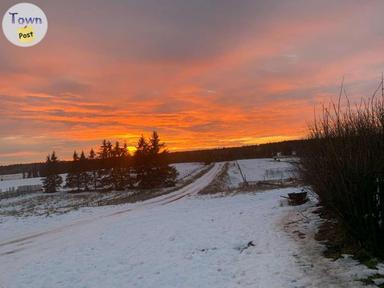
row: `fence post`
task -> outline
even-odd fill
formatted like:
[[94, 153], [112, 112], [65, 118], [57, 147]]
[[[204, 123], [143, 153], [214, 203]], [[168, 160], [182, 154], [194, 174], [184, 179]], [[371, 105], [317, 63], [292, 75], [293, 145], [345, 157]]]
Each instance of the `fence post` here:
[[247, 187], [248, 183], [244, 174], [243, 173], [239, 164], [237, 160], [236, 163], [239, 170], [244, 183]]

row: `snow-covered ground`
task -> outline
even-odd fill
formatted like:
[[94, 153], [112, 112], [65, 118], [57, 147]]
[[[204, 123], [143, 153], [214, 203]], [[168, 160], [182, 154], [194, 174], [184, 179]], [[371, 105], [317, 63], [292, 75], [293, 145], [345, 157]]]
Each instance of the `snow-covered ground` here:
[[[225, 197], [196, 196], [198, 192], [209, 184], [220, 173], [224, 163], [218, 163], [194, 182], [172, 193], [142, 202], [115, 206], [82, 209], [50, 217], [0, 218], [0, 287], [36, 288], [53, 287], [152, 287], [210, 287], [264, 287], [361, 287], [361, 283], [354, 280], [373, 273], [350, 259], [332, 261], [321, 256], [322, 245], [312, 239], [320, 220], [312, 211], [315, 202], [310, 202], [302, 206], [286, 206], [280, 197], [299, 188], [277, 189], [261, 193], [242, 193]], [[247, 176], [256, 178], [265, 174], [265, 167], [256, 159], [243, 162]], [[302, 232], [306, 237], [297, 237]]]
[[[83, 192], [84, 193], [67, 193], [69, 189], [61, 188], [60, 192], [52, 194], [48, 194], [41, 192], [34, 192], [18, 193], [16, 188], [21, 186], [41, 184], [41, 178], [22, 179], [9, 181], [4, 181], [0, 183], [5, 188], [4, 192], [11, 188], [17, 193], [0, 193], [0, 223], [2, 220], [1, 215], [25, 216], [38, 215], [47, 215], [67, 213], [72, 210], [76, 210], [82, 207], [91, 207], [108, 205], [120, 203], [127, 203], [146, 198], [153, 197], [157, 195], [164, 194], [184, 186], [192, 181], [202, 173], [211, 167], [198, 163], [182, 163], [174, 165], [178, 172], [177, 182], [175, 187], [171, 187], [155, 189], [145, 195], [137, 195], [139, 191], [135, 190], [117, 191], [111, 191], [107, 193]], [[62, 174], [63, 179], [65, 179], [66, 174]]]
[[185, 178], [193, 174], [197, 171], [198, 171], [204, 167], [204, 163], [194, 162], [190, 162], [192, 163], [180, 163], [172, 164], [171, 166], [175, 167], [178, 172], [178, 175], [177, 180]]
[[265, 159], [257, 159], [257, 161], [254, 159], [239, 160], [237, 161], [243, 172], [245, 176], [248, 181], [273, 180], [285, 179], [294, 176], [294, 168], [288, 159], [280, 161], [276, 161], [272, 159], [267, 158]]
[[12, 180], [8, 180], [0, 181], [0, 192], [4, 192], [11, 188], [13, 188], [18, 189], [16, 188], [20, 186], [31, 185], [40, 185], [42, 184], [41, 181], [42, 178], [38, 177], [39, 178], [29, 178]]
[[229, 182], [230, 188], [235, 188], [239, 186], [239, 184], [243, 182], [243, 179], [240, 172], [239, 167], [247, 181], [254, 181], [277, 180], [283, 180], [288, 178], [295, 177], [295, 167], [291, 164], [294, 159], [284, 159], [281, 161], [276, 161], [270, 158], [266, 158], [264, 159], [248, 159], [235, 161], [231, 161], [228, 168]]

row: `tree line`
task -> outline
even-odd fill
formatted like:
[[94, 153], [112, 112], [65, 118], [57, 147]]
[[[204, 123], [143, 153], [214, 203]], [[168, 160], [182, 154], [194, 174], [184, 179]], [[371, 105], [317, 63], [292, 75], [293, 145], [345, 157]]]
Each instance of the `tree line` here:
[[46, 193], [53, 193], [58, 191], [62, 187], [68, 189], [72, 192], [124, 190], [128, 188], [142, 188], [142, 189], [171, 186], [175, 185], [177, 174], [176, 168], [170, 166], [169, 153], [160, 139], [158, 133], [154, 131], [148, 140], [142, 135], [137, 143], [136, 150], [133, 155], [130, 154], [126, 144], [121, 145], [118, 141], [114, 144], [104, 139], [97, 153], [92, 148], [87, 157], [83, 151], [79, 154], [75, 151], [73, 155], [73, 159], [69, 164], [65, 178], [61, 174], [61, 169], [60, 162], [55, 152], [47, 156], [43, 169], [43, 173], [45, 176], [43, 180], [43, 188]]
[[307, 144], [307, 140], [289, 140], [280, 142], [234, 147], [228, 147], [187, 151], [174, 152], [170, 153], [170, 157], [171, 163], [198, 162], [210, 163], [215, 162], [230, 161], [244, 159], [267, 158], [273, 157], [278, 152], [285, 156], [289, 156], [293, 153], [300, 155], [303, 148]]
[[[230, 161], [240, 159], [269, 158], [279, 152], [283, 155], [291, 155], [294, 150], [299, 157], [304, 147], [308, 144], [308, 140], [294, 140], [272, 143], [234, 147], [208, 149], [189, 151], [170, 152], [167, 156], [169, 163], [200, 162], [208, 163], [213, 162]], [[45, 170], [46, 163], [31, 163], [27, 164], [16, 164], [4, 166], [0, 166], [0, 175], [23, 173], [25, 178], [36, 177], [42, 177], [46, 176]], [[64, 174], [69, 172], [72, 165], [72, 161], [58, 161], [57, 168], [59, 174]], [[96, 156], [95, 160], [88, 163], [90, 170], [97, 170], [100, 166], [99, 159]]]

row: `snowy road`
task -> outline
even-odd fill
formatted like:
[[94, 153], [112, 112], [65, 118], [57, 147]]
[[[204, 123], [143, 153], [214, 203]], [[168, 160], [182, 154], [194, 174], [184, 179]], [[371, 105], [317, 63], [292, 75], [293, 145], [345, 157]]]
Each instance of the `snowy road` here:
[[221, 170], [223, 166], [223, 163], [215, 163], [209, 171], [192, 183], [183, 187], [177, 191], [138, 203], [134, 205], [129, 205], [129, 208], [116, 209], [112, 213], [100, 214], [95, 217], [84, 219], [65, 225], [44, 231], [33, 232], [17, 237], [13, 237], [12, 239], [2, 240], [0, 235], [0, 257], [5, 255], [12, 254], [18, 251], [24, 250], [26, 246], [30, 246], [33, 240], [35, 243], [46, 242], [46, 239], [39, 239], [41, 238], [61, 233], [65, 233], [69, 229], [73, 230], [77, 227], [83, 229], [83, 226], [91, 223], [95, 221], [99, 221], [103, 218], [110, 218], [119, 215], [131, 212], [131, 211], [139, 209], [148, 208], [158, 205], [165, 205], [176, 201], [188, 196], [194, 195], [207, 186], [216, 176]]
[[[205, 197], [188, 197], [196, 194], [210, 183], [222, 169], [222, 164], [215, 164], [208, 172], [191, 184], [173, 193], [140, 203], [107, 208], [91, 215], [79, 213], [77, 220], [59, 222], [49, 229], [38, 231], [31, 231], [24, 235], [15, 235], [6, 239], [1, 234], [0, 239], [0, 287], [13, 288], [77, 287], [81, 288], [128, 287], [148, 288], [157, 287], [191, 288], [196, 287], [208, 288], [243, 287], [277, 288], [284, 287], [361, 287], [358, 282], [353, 281], [351, 274], [343, 274], [344, 265], [326, 260], [313, 261], [320, 258], [319, 245], [309, 238], [303, 239], [305, 245], [294, 239], [291, 232], [303, 228], [300, 221], [301, 217], [293, 207], [281, 207], [280, 196], [297, 189], [291, 188], [269, 191], [264, 193], [246, 194], [217, 198]], [[309, 232], [315, 230], [314, 222], [305, 224]], [[309, 256], [301, 247], [311, 247], [313, 253]], [[339, 271], [339, 275], [330, 277], [332, 270]], [[320, 267], [313, 267], [312, 263], [321, 263]], [[254, 246], [246, 247], [251, 240]]]

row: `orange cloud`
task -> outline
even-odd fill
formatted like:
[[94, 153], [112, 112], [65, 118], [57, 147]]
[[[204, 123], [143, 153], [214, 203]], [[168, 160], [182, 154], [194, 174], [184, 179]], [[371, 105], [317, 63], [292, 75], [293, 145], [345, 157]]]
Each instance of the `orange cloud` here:
[[[382, 54], [384, 43], [380, 37], [381, 23], [373, 20], [381, 4], [371, 7], [367, 5], [343, 5], [328, 3], [324, 9], [315, 4], [304, 4], [299, 10], [293, 3], [270, 8], [265, 1], [267, 15], [252, 15], [252, 10], [230, 11], [228, 18], [238, 14], [237, 19], [228, 19], [233, 27], [215, 24], [214, 14], [208, 13], [204, 19], [210, 26], [176, 17], [172, 18], [159, 15], [144, 16], [136, 21], [147, 21], [149, 26], [127, 25], [127, 40], [105, 28], [99, 22], [81, 23], [100, 30], [107, 40], [99, 41], [61, 19], [53, 20], [52, 30], [66, 37], [59, 38], [49, 34], [46, 41], [25, 55], [25, 50], [1, 44], [0, 66], [0, 118], [0, 160], [7, 162], [43, 160], [47, 152], [54, 149], [65, 158], [69, 158], [73, 149], [88, 149], [98, 146], [102, 138], [125, 141], [132, 147], [142, 133], [146, 134], [153, 130], [159, 131], [170, 150], [181, 150], [250, 144], [299, 138], [305, 136], [308, 123], [312, 120], [314, 106], [337, 93], [340, 80], [344, 74], [352, 98], [369, 92], [383, 66]], [[109, 9], [100, 9], [102, 14], [112, 10], [117, 15], [115, 20], [124, 23], [131, 18], [119, 15], [111, 3]], [[161, 30], [163, 37], [153, 34], [157, 29]], [[68, 16], [82, 9], [66, 11]], [[247, 21], [238, 27], [245, 16]], [[254, 3], [262, 1], [250, 1], [251, 8]], [[140, 13], [149, 13], [147, 8]], [[241, 9], [240, 3], [234, 8]]]

